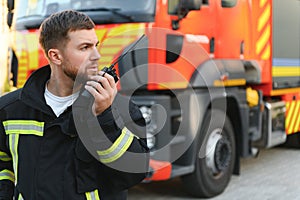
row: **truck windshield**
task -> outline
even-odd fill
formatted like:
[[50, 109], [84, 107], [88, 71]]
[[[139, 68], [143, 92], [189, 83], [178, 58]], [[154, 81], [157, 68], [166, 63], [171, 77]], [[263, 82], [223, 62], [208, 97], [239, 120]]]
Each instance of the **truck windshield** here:
[[93, 20], [97, 24], [119, 23], [130, 22], [149, 22], [154, 20], [155, 4], [155, 0], [19, 0], [16, 15], [16, 29], [23, 29], [38, 28], [43, 20], [48, 16], [53, 13], [59, 11], [68, 9], [72, 9], [87, 13]]

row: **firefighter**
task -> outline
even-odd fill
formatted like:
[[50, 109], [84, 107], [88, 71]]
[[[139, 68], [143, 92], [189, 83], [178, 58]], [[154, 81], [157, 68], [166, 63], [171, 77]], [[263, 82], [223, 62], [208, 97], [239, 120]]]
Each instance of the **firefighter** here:
[[[126, 199], [128, 188], [142, 181], [147, 173], [149, 159], [147, 144], [145, 140], [145, 122], [137, 106], [129, 100], [118, 94], [114, 77], [97, 69], [100, 56], [97, 50], [98, 40], [94, 28], [94, 24], [88, 16], [80, 12], [66, 10], [50, 15], [42, 24], [40, 28], [40, 43], [50, 64], [41, 68], [31, 75], [23, 87], [0, 98], [0, 200], [18, 199], [33, 200], [84, 200]], [[93, 100], [84, 105], [78, 102], [86, 102], [83, 95], [85, 90], [91, 95]], [[120, 110], [120, 103], [122, 108], [128, 108], [127, 114]], [[138, 166], [137, 171], [129, 169]], [[123, 102], [128, 102], [127, 107]], [[74, 112], [76, 107], [78, 112]]]

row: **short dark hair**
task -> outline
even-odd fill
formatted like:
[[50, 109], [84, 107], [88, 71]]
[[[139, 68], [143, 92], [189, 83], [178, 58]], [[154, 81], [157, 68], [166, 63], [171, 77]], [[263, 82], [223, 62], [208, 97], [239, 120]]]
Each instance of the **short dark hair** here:
[[54, 13], [44, 20], [40, 27], [40, 35], [39, 40], [40, 44], [45, 52], [46, 56], [49, 49], [63, 47], [69, 39], [67, 34], [72, 31], [87, 29], [94, 29], [95, 25], [89, 16], [81, 12], [76, 11], [72, 10], [65, 10], [60, 12]]

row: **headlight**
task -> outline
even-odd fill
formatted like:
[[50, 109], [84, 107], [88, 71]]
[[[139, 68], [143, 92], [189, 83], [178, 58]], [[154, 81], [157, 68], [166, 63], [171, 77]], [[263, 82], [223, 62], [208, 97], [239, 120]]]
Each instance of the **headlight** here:
[[154, 147], [155, 145], [156, 140], [155, 135], [157, 130], [157, 126], [153, 120], [152, 119], [152, 111], [150, 107], [145, 106], [141, 106], [140, 109], [143, 116], [145, 120], [146, 124], [146, 129], [147, 145], [149, 148], [150, 149]]
[[155, 136], [150, 133], [147, 133], [147, 145], [149, 149], [152, 149], [155, 145], [156, 140]]
[[152, 111], [151, 108], [145, 106], [141, 106], [143, 107], [140, 107], [141, 112], [145, 120], [146, 124], [150, 124], [152, 115]]

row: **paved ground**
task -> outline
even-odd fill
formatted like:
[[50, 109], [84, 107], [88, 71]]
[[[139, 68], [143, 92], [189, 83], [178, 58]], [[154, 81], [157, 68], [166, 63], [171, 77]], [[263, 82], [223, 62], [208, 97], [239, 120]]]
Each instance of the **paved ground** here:
[[[233, 176], [229, 185], [225, 191], [217, 197], [211, 199], [216, 200], [293, 200], [300, 200], [300, 149], [272, 148], [274, 149], [262, 150], [257, 158], [253, 158], [243, 159], [241, 163], [241, 176]], [[166, 200], [164, 199], [173, 200], [197, 200], [189, 196], [182, 190], [180, 179], [175, 179], [169, 181], [155, 182], [147, 184], [142, 184], [137, 186], [130, 190], [128, 200]]]

